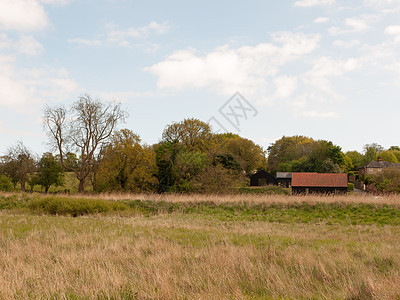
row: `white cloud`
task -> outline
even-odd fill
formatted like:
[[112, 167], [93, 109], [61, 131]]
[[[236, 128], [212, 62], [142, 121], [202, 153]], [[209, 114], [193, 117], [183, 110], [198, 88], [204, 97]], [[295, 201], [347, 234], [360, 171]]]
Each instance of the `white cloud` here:
[[358, 32], [363, 31], [369, 28], [369, 27], [366, 20], [365, 19], [355, 18], [346, 18], [345, 23], [347, 26], [351, 28], [350, 30], [354, 32]]
[[7, 107], [15, 110], [19, 112], [31, 111], [39, 109], [47, 96], [50, 100], [62, 100], [78, 89], [78, 85], [69, 76], [65, 69], [60, 70], [48, 68], [44, 69], [29, 69], [19, 70], [15, 65], [16, 60], [14, 56], [0, 54], [0, 87], [0, 107]]
[[22, 35], [24, 36], [21, 36], [19, 41], [16, 46], [19, 52], [28, 55], [35, 56], [33, 55], [38, 55], [42, 53], [44, 49], [43, 47], [34, 37], [30, 36]]
[[325, 112], [313, 110], [309, 110], [309, 111], [302, 112], [301, 114], [306, 117], [316, 118], [325, 119], [334, 118], [338, 118], [339, 116], [340, 115], [336, 112], [330, 111], [332, 112]]
[[7, 30], [15, 30], [25, 32], [29, 32], [41, 30], [45, 28], [49, 24], [48, 19], [43, 7], [35, 0], [0, 0], [0, 28]]
[[71, 43], [77, 44], [85, 46], [98, 46], [102, 45], [102, 41], [100, 40], [94, 40], [79, 38], [76, 38], [72, 39], [68, 39], [68, 42]]
[[306, 7], [319, 6], [323, 6], [332, 5], [336, 3], [336, 0], [299, 0], [294, 3], [294, 6], [301, 7]]
[[330, 77], [338, 77], [343, 75], [347, 72], [353, 71], [358, 67], [358, 63], [356, 59], [350, 59], [343, 61], [339, 60], [335, 60], [329, 57], [321, 57], [316, 60], [312, 69], [304, 74], [303, 80], [306, 85], [310, 88], [315, 91], [319, 91], [335, 99], [339, 99], [342, 97], [337, 94], [331, 84]]
[[42, 53], [44, 49], [42, 45], [32, 36], [24, 35], [20, 36], [18, 41], [14, 41], [9, 38], [5, 33], [1, 33], [3, 34], [0, 34], [0, 49], [9, 50], [31, 56], [38, 55]]
[[[253, 46], [246, 46], [236, 49], [232, 49], [227, 46], [218, 47], [213, 51], [203, 56], [196, 55], [195, 49], [177, 51], [163, 61], [145, 69], [158, 77], [157, 86], [162, 89], [169, 89], [180, 90], [188, 88], [211, 88], [224, 95], [230, 95], [237, 91], [250, 95], [264, 95], [271, 92], [270, 78], [277, 75], [281, 66], [298, 59], [314, 51], [319, 45], [320, 35], [306, 35], [301, 33], [282, 32], [271, 35], [274, 43], [264, 43]], [[275, 82], [279, 85], [282, 81], [290, 82], [294, 87], [294, 79], [289, 77], [282, 77]], [[283, 96], [291, 90], [285, 91], [280, 87], [278, 95]]]
[[17, 130], [9, 128], [8, 129], [2, 120], [0, 120], [0, 133], [14, 136], [19, 137], [40, 137], [42, 138], [43, 136], [44, 135], [39, 132], [26, 130]]
[[0, 49], [9, 49], [12, 43], [11, 42], [8, 36], [4, 33], [0, 33]]
[[147, 27], [147, 29], [145, 26], [145, 31], [152, 31], [159, 34], [163, 34], [169, 32], [170, 28], [169, 24], [168, 23], [164, 23], [162, 24], [152, 21]]
[[166, 23], [161, 24], [153, 21], [146, 26], [140, 27], [138, 28], [132, 27], [125, 30], [121, 30], [116, 28], [111, 24], [108, 25], [109, 30], [106, 35], [107, 35], [107, 40], [112, 42], [116, 41], [119, 42], [129, 38], [141, 38], [146, 37], [152, 34], [165, 34], [170, 30], [170, 26]]
[[98, 91], [94, 91], [93, 94], [98, 95], [101, 99], [114, 100], [120, 102], [127, 102], [132, 99], [135, 98], [141, 98], [139, 99], [148, 98], [153, 98], [162, 95], [152, 91], [136, 92], [131, 91], [125, 92], [110, 92]]
[[76, 1], [74, 0], [39, 0], [39, 2], [46, 4], [53, 4], [62, 5], [66, 5], [70, 3]]
[[396, 43], [400, 43], [400, 25], [393, 25], [386, 27], [386, 28], [384, 32], [385, 34], [390, 35], [394, 37], [394, 42]]
[[276, 87], [276, 90], [274, 94], [274, 98], [287, 98], [293, 95], [293, 94], [296, 90], [298, 86], [298, 81], [296, 77], [289, 76], [283, 75], [285, 76], [281, 76], [274, 79], [274, 83]]
[[329, 21], [329, 18], [325, 17], [319, 17], [317, 18], [312, 22], [317, 23], [324, 23]]
[[[168, 33], [170, 29], [170, 25], [167, 22], [161, 23], [154, 22], [154, 21], [145, 26], [136, 28], [132, 27], [124, 30], [120, 29], [112, 23], [108, 23], [106, 26], [106, 31], [104, 35], [95, 39], [91, 39], [75, 38], [69, 39], [68, 42], [85, 46], [93, 46], [110, 45], [114, 44], [121, 47], [132, 47], [131, 39], [141, 39], [149, 37], [151, 35], [158, 34], [156, 35]], [[151, 47], [153, 51], [154, 51], [154, 47]]]
[[378, 14], [369, 14], [367, 15], [362, 15], [359, 17], [346, 18], [344, 21], [344, 27], [334, 26], [330, 28], [329, 28], [328, 32], [333, 35], [345, 34], [352, 33], [359, 33], [367, 30], [371, 28], [371, 25], [377, 23], [382, 17], [382, 15]]
[[345, 48], [351, 48], [360, 45], [360, 41], [356, 39], [354, 40], [335, 40], [333, 43], [333, 45], [338, 47]]
[[383, 13], [397, 13], [400, 9], [400, 0], [364, 0], [364, 5], [372, 7], [376, 9], [378, 9]]

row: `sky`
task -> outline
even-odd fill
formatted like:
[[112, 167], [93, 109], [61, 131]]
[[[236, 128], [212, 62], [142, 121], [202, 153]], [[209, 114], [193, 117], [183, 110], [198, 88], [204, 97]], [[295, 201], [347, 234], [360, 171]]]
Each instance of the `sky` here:
[[400, 109], [400, 0], [293, 0], [202, 1], [154, 0], [143, 1], [125, 0], [0, 0], [0, 155], [5, 153], [9, 147], [20, 141], [33, 151], [40, 154], [49, 150], [46, 134], [43, 130], [42, 119], [44, 107], [69, 106], [81, 96], [88, 94], [97, 99], [120, 102], [130, 115], [120, 128], [127, 128], [138, 134], [145, 144], [159, 143], [164, 126], [190, 118], [197, 118], [211, 124], [215, 132], [233, 132], [252, 140], [266, 149], [272, 143], [283, 136], [302, 135], [318, 139], [327, 139], [342, 147], [344, 151], [355, 150], [362, 151], [363, 145], [375, 142], [386, 148], [400, 144], [400, 136], [397, 131]]

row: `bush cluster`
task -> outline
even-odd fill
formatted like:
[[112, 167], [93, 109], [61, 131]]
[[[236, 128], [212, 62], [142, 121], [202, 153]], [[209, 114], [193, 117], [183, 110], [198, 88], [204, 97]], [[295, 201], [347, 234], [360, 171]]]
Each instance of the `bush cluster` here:
[[70, 215], [75, 217], [83, 215], [103, 213], [122, 211], [129, 209], [129, 206], [123, 203], [106, 200], [96, 199], [63, 198], [59, 197], [45, 197], [43, 198], [38, 198], [34, 199], [28, 203], [27, 207], [32, 211], [37, 212], [41, 212], [54, 215]]

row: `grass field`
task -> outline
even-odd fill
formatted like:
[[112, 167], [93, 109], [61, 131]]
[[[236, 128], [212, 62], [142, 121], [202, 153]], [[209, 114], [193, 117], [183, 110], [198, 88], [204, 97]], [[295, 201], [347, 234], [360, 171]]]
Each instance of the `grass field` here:
[[107, 195], [87, 197], [46, 197], [39, 195], [0, 195], [0, 298], [89, 299], [330, 299], [400, 299], [400, 197], [357, 197], [228, 196], [128, 195]]

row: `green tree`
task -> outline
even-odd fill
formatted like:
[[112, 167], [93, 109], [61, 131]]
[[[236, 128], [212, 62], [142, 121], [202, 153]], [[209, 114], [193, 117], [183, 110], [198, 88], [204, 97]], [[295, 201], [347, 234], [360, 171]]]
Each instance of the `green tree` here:
[[178, 179], [176, 172], [175, 164], [176, 158], [180, 151], [182, 147], [178, 143], [170, 142], [164, 142], [155, 146], [156, 158], [157, 171], [156, 176], [159, 182], [158, 187], [158, 192], [167, 192], [173, 189]]
[[[111, 102], [107, 103], [97, 100], [92, 99], [90, 95], [84, 95], [77, 100], [68, 110], [62, 106], [53, 108], [46, 106], [44, 114], [44, 121], [45, 129], [48, 134], [50, 141], [59, 153], [61, 163], [66, 170], [74, 172], [79, 182], [78, 192], [83, 194], [84, 190], [85, 181], [92, 172], [95, 164], [95, 157], [99, 150], [108, 143], [111, 136], [118, 123], [126, 118], [127, 114], [122, 108], [120, 104], [116, 104]], [[78, 162], [73, 166], [68, 160], [68, 153], [72, 153], [78, 158]]]
[[215, 157], [214, 161], [214, 165], [220, 164], [223, 168], [234, 171], [240, 172], [242, 169], [241, 165], [240, 164], [231, 153], [225, 153], [223, 154], [217, 154]]
[[357, 170], [361, 167], [362, 167], [365, 160], [363, 155], [357, 151], [348, 151], [347, 153], [346, 151], [346, 156], [350, 158], [353, 165], [353, 170]]
[[385, 150], [378, 153], [379, 157], [380, 156], [383, 161], [385, 161], [393, 163], [398, 163], [399, 161], [397, 157], [396, 152], [400, 152], [399, 151], [391, 150]]
[[212, 150], [214, 157], [231, 155], [234, 160], [240, 164], [241, 170], [244, 170], [247, 175], [252, 174], [256, 170], [261, 168], [265, 169], [267, 166], [267, 162], [264, 150], [260, 146], [256, 144], [252, 141], [248, 139], [243, 138], [238, 135], [230, 134], [219, 134], [214, 137], [213, 145]]
[[342, 172], [345, 167], [346, 162], [345, 160], [345, 156], [341, 150], [341, 147], [333, 144], [331, 141], [320, 140], [308, 158], [306, 162], [306, 167], [304, 171], [310, 172], [327, 173], [338, 173]]
[[64, 170], [60, 162], [53, 155], [53, 154], [48, 152], [43, 154], [40, 160], [37, 165], [37, 170], [36, 177], [34, 180], [34, 184], [41, 185], [44, 189], [46, 193], [47, 193], [51, 185], [59, 186], [63, 185], [64, 174]]
[[122, 129], [114, 134], [109, 144], [105, 147], [101, 153], [96, 178], [96, 185], [100, 191], [113, 190], [137, 192], [148, 191], [152, 190], [156, 184], [156, 180], [153, 176], [156, 170], [155, 152], [149, 147], [141, 145], [139, 136], [135, 134], [130, 130], [126, 129]]
[[6, 175], [0, 174], [0, 191], [5, 191], [7, 192], [12, 191], [13, 187], [13, 183], [11, 181]]
[[278, 140], [268, 148], [268, 170], [275, 171], [279, 170], [279, 165], [283, 163], [285, 164], [289, 163], [293, 161], [298, 161], [305, 157], [307, 157], [311, 154], [317, 142], [310, 138], [302, 136], [297, 136], [287, 137], [283, 136], [282, 138]]
[[164, 130], [162, 136], [162, 141], [167, 143], [171, 143], [180, 144], [186, 149], [190, 151], [203, 151], [207, 149], [212, 138], [212, 134], [211, 129], [209, 124], [193, 118], [184, 119], [184, 120], [180, 122], [175, 122], [167, 126]]
[[162, 134], [162, 139], [160, 144], [156, 145], [155, 149], [156, 153], [157, 175], [159, 183], [159, 192], [174, 191], [191, 191], [191, 181], [207, 163], [206, 155], [204, 154], [209, 148], [211, 144], [213, 136], [209, 124], [193, 118], [189, 118], [179, 122], [175, 122], [166, 126]]
[[195, 177], [203, 170], [208, 163], [207, 159], [206, 154], [198, 151], [193, 151], [181, 150], [177, 155], [173, 165], [173, 173], [175, 176], [175, 182], [173, 186], [171, 186], [170, 191], [177, 192], [189, 192], [193, 191], [193, 186], [192, 182]]
[[378, 154], [380, 152], [384, 150], [384, 148], [380, 145], [376, 143], [372, 143], [370, 144], [366, 144], [364, 147], [364, 158], [363, 165], [364, 165], [372, 161], [377, 160]]

